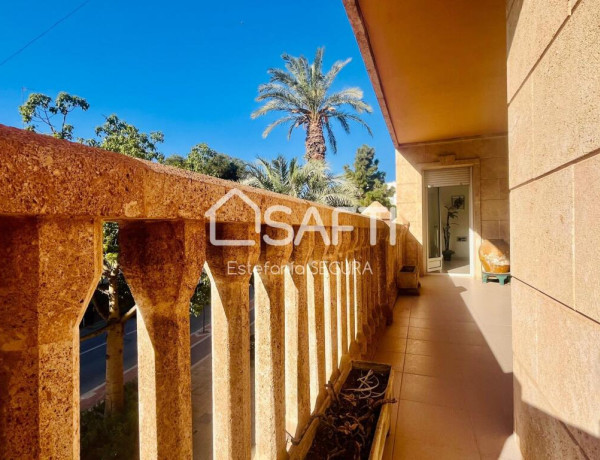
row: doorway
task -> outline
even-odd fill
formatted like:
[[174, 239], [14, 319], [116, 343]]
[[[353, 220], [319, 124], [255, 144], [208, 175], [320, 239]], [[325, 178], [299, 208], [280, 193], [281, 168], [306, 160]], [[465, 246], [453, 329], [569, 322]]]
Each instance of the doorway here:
[[450, 168], [425, 171], [426, 226], [427, 232], [426, 256], [427, 260], [427, 271], [431, 273], [441, 273], [467, 275], [471, 274], [471, 238], [471, 220], [471, 190], [470, 181], [471, 173], [470, 168]]

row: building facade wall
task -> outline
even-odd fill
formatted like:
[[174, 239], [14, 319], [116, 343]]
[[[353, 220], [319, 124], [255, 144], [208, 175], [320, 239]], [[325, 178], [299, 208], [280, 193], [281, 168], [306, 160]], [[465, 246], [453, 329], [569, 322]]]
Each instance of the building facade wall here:
[[423, 181], [424, 171], [428, 169], [451, 167], [471, 166], [472, 173], [473, 241], [469, 242], [475, 258], [475, 276], [480, 278], [480, 267], [477, 252], [483, 239], [500, 239], [509, 240], [508, 156], [506, 135], [404, 146], [396, 151], [396, 164], [397, 180], [396, 199], [397, 213], [400, 219], [411, 224], [405, 247], [405, 260], [410, 264], [418, 263], [424, 273], [424, 257], [423, 243], [426, 239], [423, 215], [425, 203], [423, 197], [424, 185]]
[[515, 404], [515, 428], [524, 458], [600, 458], [600, 270], [600, 110], [600, 0], [509, 0], [507, 4], [510, 222], [513, 283], [513, 333]]

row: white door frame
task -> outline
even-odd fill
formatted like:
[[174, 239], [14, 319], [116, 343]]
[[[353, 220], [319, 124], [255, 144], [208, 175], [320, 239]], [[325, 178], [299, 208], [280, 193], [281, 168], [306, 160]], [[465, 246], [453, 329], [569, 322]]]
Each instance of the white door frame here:
[[429, 273], [433, 273], [439, 270], [440, 274], [443, 267], [443, 258], [441, 245], [442, 241], [441, 228], [441, 212], [439, 200], [439, 187], [438, 190], [438, 242], [440, 256], [434, 258], [429, 256], [430, 235], [429, 230], [429, 205], [428, 201], [429, 195], [429, 190], [426, 184], [424, 189], [425, 201], [424, 214], [426, 215], [425, 220], [425, 238], [426, 252], [425, 256], [426, 272]]
[[[425, 269], [425, 274], [438, 275], [445, 275], [463, 277], [474, 277], [475, 269], [474, 239], [475, 235], [473, 227], [473, 210], [474, 206], [473, 197], [473, 165], [457, 164], [455, 165], [439, 166], [422, 169], [422, 210], [424, 237], [425, 237], [423, 246]], [[425, 170], [434, 169], [451, 169], [459, 167], [468, 167], [469, 169], [469, 250], [469, 274], [461, 274], [441, 273], [441, 266], [439, 272], [429, 271], [429, 227], [428, 188], [424, 179]], [[438, 231], [441, 231], [441, 222]], [[441, 233], [440, 235], [440, 244], [441, 242]]]

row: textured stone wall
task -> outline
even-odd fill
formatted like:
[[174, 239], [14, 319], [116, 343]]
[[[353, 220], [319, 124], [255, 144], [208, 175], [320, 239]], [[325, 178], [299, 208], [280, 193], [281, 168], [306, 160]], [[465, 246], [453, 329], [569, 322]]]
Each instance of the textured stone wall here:
[[507, 2], [509, 138], [511, 237], [513, 284], [513, 331], [515, 399], [515, 426], [525, 458], [600, 458], [600, 226], [600, 30], [600, 0], [513, 0]]
[[[422, 243], [425, 239], [423, 224], [423, 170], [440, 167], [442, 162], [452, 158], [454, 166], [461, 165], [472, 167], [473, 219], [473, 229], [475, 236], [472, 247], [476, 252], [482, 239], [509, 239], [508, 161], [507, 136], [493, 136], [493, 137], [470, 139], [401, 147], [396, 153], [397, 191], [397, 210], [399, 216], [410, 223], [410, 232], [407, 236], [405, 258], [408, 264], [419, 263], [423, 269], [423, 258]], [[477, 257], [475, 275], [479, 273]]]

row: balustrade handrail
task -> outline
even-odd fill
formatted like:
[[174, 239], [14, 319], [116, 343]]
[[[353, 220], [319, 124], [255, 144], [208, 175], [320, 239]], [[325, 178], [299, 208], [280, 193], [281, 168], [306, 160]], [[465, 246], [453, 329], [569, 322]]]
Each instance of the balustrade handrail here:
[[[307, 209], [312, 207], [317, 209], [324, 225], [331, 225], [334, 208], [320, 204], [180, 169], [130, 157], [125, 155], [11, 127], [0, 125], [0, 214], [28, 216], [75, 216], [96, 217], [105, 220], [156, 219], [181, 219], [204, 220], [207, 211], [233, 189], [239, 189], [261, 210], [261, 222], [264, 222], [265, 212], [271, 205], [282, 205], [291, 209], [291, 215], [277, 213], [277, 220], [292, 225], [300, 225]], [[254, 218], [253, 210], [248, 206], [225, 206], [216, 215], [217, 222], [251, 222]], [[357, 227], [369, 227], [370, 219], [359, 214], [344, 211], [339, 213], [339, 225], [351, 223]], [[386, 225], [379, 220], [377, 227], [382, 228]]]

